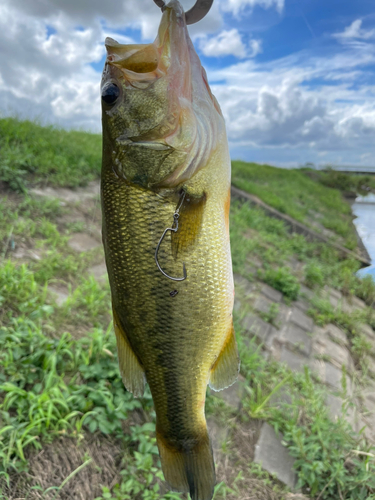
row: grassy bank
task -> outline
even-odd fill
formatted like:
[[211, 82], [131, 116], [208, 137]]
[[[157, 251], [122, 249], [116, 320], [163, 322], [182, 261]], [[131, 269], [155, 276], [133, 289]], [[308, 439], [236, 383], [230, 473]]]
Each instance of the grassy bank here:
[[[97, 197], [77, 204], [28, 195], [27, 185], [77, 186], [99, 177], [100, 138], [94, 135], [60, 131], [10, 120], [6, 128], [4, 119], [0, 143], [10, 145], [0, 151], [3, 186], [0, 225], [0, 497], [8, 500], [25, 499], [170, 500], [188, 497], [165, 490], [155, 439], [155, 415], [149, 391], [142, 399], [135, 399], [124, 389], [118, 371], [116, 347], [112, 328], [108, 282], [94, 278], [90, 269], [104, 261], [101, 245], [80, 254], [69, 245], [70, 239], [84, 232], [99, 241], [100, 215]], [[241, 370], [245, 387], [240, 411], [229, 407], [217, 396], [208, 395], [206, 413], [222, 427], [230, 426], [230, 435], [222, 449], [224, 458], [219, 462], [215, 500], [293, 500], [287, 488], [252, 462], [254, 449], [250, 443], [260, 421], [266, 421], [284, 434], [284, 442], [294, 458], [299, 486], [310, 499], [371, 500], [375, 498], [375, 465], [373, 451], [362, 436], [353, 432], [344, 416], [352, 403], [343, 378], [342, 395], [345, 401], [344, 413], [336, 422], [330, 419], [324, 403], [328, 391], [309, 370], [294, 374], [284, 365], [264, 357], [260, 346], [243, 327], [242, 319], [246, 311], [246, 304], [235, 311], [235, 326], [241, 357]], [[231, 210], [231, 238], [234, 272], [252, 283], [265, 282], [283, 294], [283, 304], [287, 305], [303, 298], [302, 286], [308, 286], [312, 294], [308, 312], [318, 325], [333, 323], [347, 333], [356, 365], [357, 383], [362, 386], [368, 376], [370, 347], [361, 335], [360, 324], [375, 325], [373, 310], [375, 287], [371, 279], [359, 280], [353, 273], [359, 268], [356, 261], [342, 259], [328, 246], [307, 241], [302, 235], [290, 234], [282, 222], [269, 218], [260, 210], [234, 201]], [[345, 209], [340, 192], [308, 178], [303, 172], [283, 171], [270, 167], [233, 162], [234, 182], [242, 189], [247, 189], [278, 209], [291, 210], [299, 220], [309, 220], [312, 211], [321, 214], [321, 219]], [[348, 300], [357, 295], [369, 305], [360, 312], [339, 312], [323, 296], [327, 286], [341, 291]], [[24, 169], [20, 183], [13, 184], [4, 165], [15, 172]], [[277, 324], [278, 312], [275, 308], [262, 315], [265, 322]], [[290, 402], [276, 405], [273, 399], [283, 391], [290, 395]], [[58, 302], [55, 290], [66, 292], [65, 301]], [[19, 151], [29, 152], [28, 160], [20, 160]]]
[[76, 131], [68, 131], [51, 127], [44, 127], [33, 122], [20, 120], [13, 118], [2, 118], [0, 122], [0, 181], [6, 182], [13, 190], [25, 192], [30, 181], [34, 185], [47, 185], [73, 187], [85, 185], [91, 180], [97, 179], [100, 174], [101, 158], [101, 139], [100, 135]]
[[352, 221], [351, 207], [344, 199], [341, 191], [335, 187], [333, 180], [329, 183], [325, 183], [326, 177], [317, 175], [316, 181], [309, 176], [310, 172], [305, 170], [289, 170], [263, 165], [238, 161], [232, 161], [232, 182], [235, 186], [257, 196], [269, 205], [320, 232], [329, 231], [328, 235], [334, 240], [339, 240], [348, 248], [352, 250], [356, 248], [357, 241]]

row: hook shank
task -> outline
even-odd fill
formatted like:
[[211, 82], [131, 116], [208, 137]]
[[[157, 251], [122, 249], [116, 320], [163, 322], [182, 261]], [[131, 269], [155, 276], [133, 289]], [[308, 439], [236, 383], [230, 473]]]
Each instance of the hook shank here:
[[155, 261], [158, 268], [163, 275], [171, 280], [176, 281], [183, 281], [187, 278], [187, 274], [186, 270], [185, 263], [183, 263], [183, 277], [179, 278], [172, 277], [165, 272], [161, 267], [158, 260], [158, 253], [162, 242], [165, 236], [168, 231], [177, 232], [178, 228], [179, 211], [182, 205], [187, 191], [183, 191], [180, 202], [178, 206], [175, 211], [174, 216], [172, 227], [165, 229], [157, 245], [155, 252]]

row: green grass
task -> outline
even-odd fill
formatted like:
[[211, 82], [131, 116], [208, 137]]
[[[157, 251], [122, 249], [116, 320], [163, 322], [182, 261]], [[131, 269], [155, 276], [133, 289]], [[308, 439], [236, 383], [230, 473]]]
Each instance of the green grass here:
[[352, 224], [351, 211], [349, 204], [345, 202], [340, 191], [331, 187], [327, 187], [309, 178], [303, 170], [290, 170], [240, 161], [232, 161], [232, 181], [233, 185], [245, 191], [255, 195], [274, 208], [315, 229], [319, 229], [314, 226], [312, 222], [317, 222], [330, 229], [343, 238], [346, 246], [351, 249], [356, 248], [356, 239]]
[[338, 189], [343, 192], [357, 193], [363, 195], [375, 190], [375, 177], [372, 175], [349, 174], [331, 169], [327, 169], [327, 171], [320, 171], [308, 169], [303, 169], [308, 176], [313, 180], [317, 181], [326, 186]]
[[[0, 498], [8, 498], [19, 478], [47, 499], [68, 488], [73, 477], [92, 462], [92, 456], [85, 457], [80, 466], [53, 486], [42, 488], [30, 475], [30, 460], [47, 445], [63, 436], [75, 440], [78, 446], [96, 436], [112, 436], [121, 450], [120, 478], [116, 484], [103, 485], [99, 500], [176, 500], [187, 497], [173, 492], [163, 493], [162, 476], [155, 438], [155, 415], [149, 390], [143, 399], [136, 400], [124, 388], [119, 374], [115, 341], [110, 320], [110, 295], [108, 283], [98, 284], [88, 273], [88, 267], [102, 259], [102, 249], [79, 255], [68, 246], [68, 234], [85, 229], [82, 222], [61, 223], [60, 217], [69, 213], [70, 206], [62, 207], [59, 202], [14, 193], [1, 199], [0, 242], [0, 366]], [[373, 451], [348, 426], [343, 418], [333, 423], [328, 417], [324, 402], [326, 391], [309, 373], [293, 374], [284, 366], [264, 358], [259, 347], [241, 329], [241, 317], [247, 312], [244, 305], [235, 316], [235, 326], [241, 357], [241, 371], [247, 387], [241, 412], [234, 412], [217, 397], [208, 396], [206, 410], [221, 424], [230, 425], [233, 431], [255, 419], [264, 419], [284, 434], [284, 442], [296, 460], [295, 465], [301, 489], [312, 498], [358, 500], [375, 498], [375, 469]], [[283, 222], [267, 217], [262, 210], [234, 201], [231, 210], [231, 240], [234, 271], [250, 280], [262, 280], [279, 290], [287, 303], [299, 298], [301, 282], [315, 291], [309, 312], [318, 324], [335, 323], [348, 333], [352, 353], [364, 372], [369, 345], [358, 332], [362, 321], [375, 325], [372, 306], [375, 300], [375, 284], [368, 278], [360, 279], [355, 276], [359, 264], [354, 260], [342, 259], [330, 246], [307, 241], [305, 237], [290, 233]], [[99, 176], [100, 137], [89, 134], [62, 131], [12, 119], [0, 120], [0, 177], [11, 188], [22, 191], [33, 185], [49, 183], [55, 186], [77, 186]], [[337, 190], [326, 187], [310, 179], [301, 171], [286, 171], [233, 161], [234, 180], [240, 188], [253, 192], [268, 203], [300, 220], [309, 221], [314, 212], [328, 225], [340, 210], [344, 215], [333, 229], [349, 241], [345, 224], [349, 217], [348, 207]], [[237, 451], [230, 439], [225, 448], [226, 460], [232, 463], [235, 474], [216, 486], [214, 500], [236, 500], [253, 490], [263, 500], [265, 487], [270, 498], [285, 499], [286, 489]], [[323, 296], [325, 285], [341, 290], [346, 297], [357, 295], [369, 305], [360, 315], [335, 311]], [[39, 251], [40, 259], [21, 264], [12, 259], [14, 249], [22, 245]], [[70, 292], [67, 301], [58, 308], [48, 290], [50, 285], [62, 284]], [[276, 405], [272, 399], [284, 390], [292, 399], [291, 405]], [[277, 327], [278, 307], [274, 305], [262, 318]], [[348, 403], [344, 383], [342, 395]]]
[[8, 184], [11, 189], [22, 192], [26, 191], [28, 185], [46, 185], [72, 187], [84, 185], [88, 182], [99, 177], [101, 165], [101, 135], [60, 129], [51, 126], [45, 127], [29, 121], [22, 121], [15, 118], [1, 118], [0, 123], [0, 179]]
[[[301, 488], [303, 492], [311, 498], [328, 500], [343, 498], [347, 500], [373, 500], [375, 496], [375, 456], [371, 447], [367, 445], [362, 437], [354, 432], [344, 418], [349, 405], [345, 401], [345, 393], [343, 389], [344, 403], [341, 417], [336, 421], [332, 421], [329, 417], [325, 403], [327, 393], [325, 388], [314, 381], [307, 367], [303, 373], [293, 374], [286, 368], [273, 361], [265, 360], [255, 343], [245, 348], [240, 340], [242, 365], [242, 372], [247, 381], [247, 396], [242, 402], [248, 417], [266, 420], [274, 427], [275, 431], [283, 433], [283, 443], [295, 459], [294, 465], [298, 478], [297, 488]], [[277, 404], [273, 399], [281, 393], [288, 395], [289, 400]]]

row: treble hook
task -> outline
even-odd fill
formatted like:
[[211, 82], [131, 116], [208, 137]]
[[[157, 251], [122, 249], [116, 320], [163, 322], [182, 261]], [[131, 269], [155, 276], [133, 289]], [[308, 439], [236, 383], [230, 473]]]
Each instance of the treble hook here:
[[186, 195], [186, 191], [183, 191], [183, 193], [179, 204], [175, 211], [173, 218], [173, 223], [171, 228], [166, 228], [163, 233], [156, 248], [155, 253], [155, 261], [158, 268], [163, 275], [171, 280], [176, 281], [184, 281], [187, 277], [185, 263], [183, 263], [183, 277], [179, 278], [172, 277], [167, 274], [161, 267], [158, 261], [158, 254], [160, 246], [167, 232], [170, 231], [177, 232], [178, 228], [179, 211], [182, 205]]
[[[189, 25], [196, 23], [203, 19], [208, 12], [212, 6], [214, 0], [197, 0], [194, 6], [190, 10], [185, 13], [186, 24]], [[164, 0], [154, 0], [157, 6], [164, 11], [166, 5]]]

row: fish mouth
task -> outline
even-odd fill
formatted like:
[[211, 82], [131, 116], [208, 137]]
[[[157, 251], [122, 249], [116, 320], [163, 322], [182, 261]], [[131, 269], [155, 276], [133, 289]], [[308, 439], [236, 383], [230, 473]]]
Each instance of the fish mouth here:
[[[181, 51], [186, 51], [187, 45], [186, 41], [187, 29], [185, 15], [182, 7], [177, 0], [173, 0], [163, 9], [163, 13], [159, 27], [157, 36], [154, 42], [149, 44], [134, 44], [126, 45], [120, 44], [114, 39], [107, 37], [105, 43], [107, 54], [106, 62], [111, 65], [121, 69], [126, 79], [131, 80], [136, 80], [136, 74], [140, 80], [147, 80], [165, 75], [177, 57], [180, 61]], [[186, 54], [185, 60], [188, 61], [188, 55]]]
[[170, 146], [164, 142], [154, 141], [146, 141], [130, 139], [126, 137], [120, 136], [117, 140], [118, 143], [125, 147], [130, 147], [143, 148], [156, 151], [170, 151], [174, 149], [172, 146]]
[[154, 43], [150, 44], [144, 44], [122, 45], [113, 39], [111, 38], [106, 38], [105, 43], [108, 55], [107, 56], [107, 62], [112, 65], [133, 73], [142, 74], [152, 73], [156, 71], [159, 65], [160, 59], [160, 53]]

